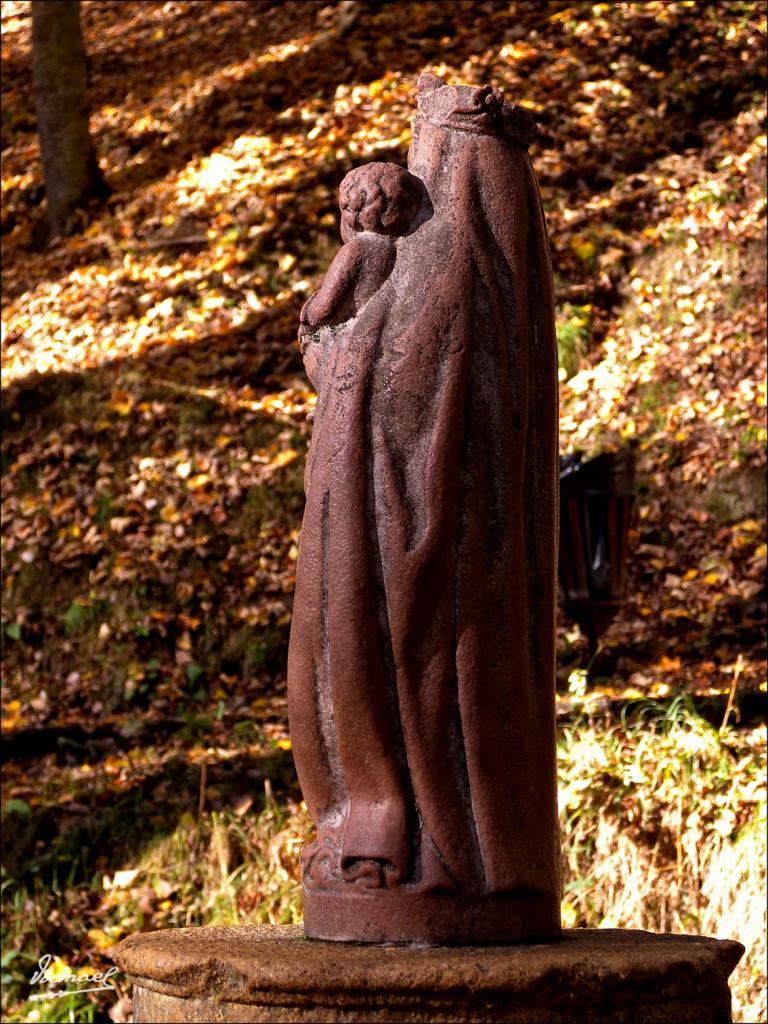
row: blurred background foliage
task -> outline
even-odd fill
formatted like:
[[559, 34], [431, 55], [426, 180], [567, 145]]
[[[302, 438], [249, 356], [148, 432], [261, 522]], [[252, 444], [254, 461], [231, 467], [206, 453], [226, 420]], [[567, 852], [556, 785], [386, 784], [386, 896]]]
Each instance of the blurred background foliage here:
[[301, 481], [314, 404], [295, 341], [299, 310], [338, 248], [337, 184], [350, 168], [367, 160], [405, 161], [417, 74], [427, 67], [453, 82], [492, 82], [535, 114], [543, 133], [532, 152], [548, 220], [556, 287], [562, 450], [592, 453], [633, 443], [638, 458], [638, 497], [630, 539], [629, 598], [593, 657], [575, 624], [562, 617], [557, 629], [565, 924], [670, 929], [740, 938], [749, 950], [734, 979], [736, 1020], [765, 1020], [765, 724], [758, 716], [765, 689], [765, 5], [761, 3], [391, 3], [93, 2], [81, 4], [93, 144], [110, 193], [85, 210], [68, 238], [49, 238], [31, 70], [30, 4], [2, 4], [3, 472], [3, 944], [4, 1020], [129, 1020], [129, 993], [30, 1002], [29, 978], [40, 955], [53, 955], [53, 979], [108, 967], [108, 949], [130, 931], [183, 924], [294, 921], [300, 914], [297, 851], [309, 828], [294, 778], [285, 712], [285, 660], [303, 495]]

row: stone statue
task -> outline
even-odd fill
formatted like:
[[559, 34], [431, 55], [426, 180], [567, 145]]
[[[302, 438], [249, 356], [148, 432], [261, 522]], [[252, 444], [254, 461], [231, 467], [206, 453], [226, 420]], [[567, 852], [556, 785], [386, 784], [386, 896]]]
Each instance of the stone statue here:
[[[289, 715], [298, 776], [318, 833], [303, 855], [304, 933], [292, 926], [169, 929], [132, 936], [122, 942], [114, 958], [134, 983], [135, 1021], [361, 1021], [620, 1020], [721, 1024], [731, 1020], [728, 977], [745, 949], [737, 942], [635, 931], [576, 929], [561, 935], [555, 761], [554, 644], [557, 495], [557, 380], [550, 263], [539, 195], [526, 149], [535, 131], [530, 117], [491, 88], [449, 87], [433, 75], [422, 75], [408, 168], [376, 162], [352, 171], [341, 184], [342, 245], [321, 287], [301, 311], [300, 341], [307, 370], [319, 394], [309, 460], [288, 669]], [[357, 943], [410, 944], [401, 950]]]
[[302, 789], [318, 834], [303, 856], [306, 934], [316, 938], [382, 942], [471, 943], [544, 940], [559, 936], [559, 854], [556, 805], [554, 674], [557, 471], [557, 372], [551, 272], [541, 203], [527, 150], [536, 128], [526, 110], [505, 104], [497, 89], [448, 86], [428, 73], [418, 84], [418, 109], [407, 168], [374, 162], [348, 173], [340, 189], [343, 244], [319, 289], [301, 311], [300, 341], [307, 371], [319, 395], [306, 478], [306, 508], [301, 537], [288, 672], [292, 743]]

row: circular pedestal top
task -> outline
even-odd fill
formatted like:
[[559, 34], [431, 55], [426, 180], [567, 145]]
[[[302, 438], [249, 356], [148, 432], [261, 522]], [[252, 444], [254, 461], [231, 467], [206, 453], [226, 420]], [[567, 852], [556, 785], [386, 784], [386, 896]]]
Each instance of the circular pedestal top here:
[[139, 1021], [560, 1021], [643, 1022], [675, 1020], [676, 1024], [731, 1021], [728, 976], [744, 952], [740, 943], [701, 937], [617, 930], [569, 930], [556, 942], [532, 945], [428, 947], [397, 945], [365, 945], [304, 939], [300, 926], [191, 928], [140, 934], [123, 941], [116, 951], [115, 960], [137, 987]]

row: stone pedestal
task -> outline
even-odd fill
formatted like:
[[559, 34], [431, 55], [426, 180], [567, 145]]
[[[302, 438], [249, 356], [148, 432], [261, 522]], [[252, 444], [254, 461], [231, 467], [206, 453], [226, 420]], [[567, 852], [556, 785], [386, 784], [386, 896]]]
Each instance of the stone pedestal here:
[[569, 930], [557, 942], [535, 945], [453, 947], [375, 946], [304, 939], [300, 926], [191, 928], [141, 934], [125, 940], [117, 949], [114, 960], [134, 984], [136, 1024], [183, 1022], [425, 1022], [506, 1022], [637, 1024], [725, 1024], [732, 1020], [728, 977], [744, 951], [738, 942], [690, 936], [615, 930]]

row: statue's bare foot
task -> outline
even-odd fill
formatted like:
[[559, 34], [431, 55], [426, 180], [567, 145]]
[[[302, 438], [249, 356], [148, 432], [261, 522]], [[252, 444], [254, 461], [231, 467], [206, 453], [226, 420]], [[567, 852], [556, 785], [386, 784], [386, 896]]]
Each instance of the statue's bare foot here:
[[383, 859], [365, 858], [348, 858], [342, 866], [342, 876], [346, 882], [370, 889], [391, 888], [394, 883], [394, 878], [396, 871], [393, 865]]
[[338, 868], [340, 856], [339, 846], [331, 838], [327, 836], [310, 844], [302, 853], [302, 875], [304, 884], [314, 888], [326, 888], [334, 882], [338, 882]]

